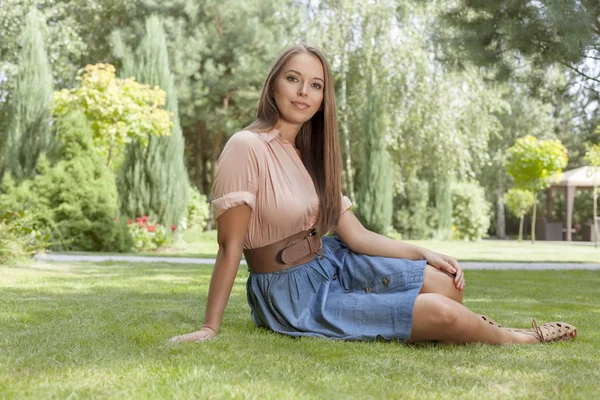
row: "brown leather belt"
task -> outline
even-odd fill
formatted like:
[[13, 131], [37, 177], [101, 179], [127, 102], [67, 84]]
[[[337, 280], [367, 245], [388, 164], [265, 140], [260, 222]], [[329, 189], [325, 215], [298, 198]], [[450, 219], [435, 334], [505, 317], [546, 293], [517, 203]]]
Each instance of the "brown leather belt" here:
[[315, 254], [322, 256], [322, 242], [321, 237], [317, 235], [315, 230], [312, 229], [307, 231], [303, 231], [282, 240], [263, 247], [243, 250], [247, 264], [251, 272], [260, 273], [265, 273], [274, 272], [289, 268], [311, 261], [315, 256]]

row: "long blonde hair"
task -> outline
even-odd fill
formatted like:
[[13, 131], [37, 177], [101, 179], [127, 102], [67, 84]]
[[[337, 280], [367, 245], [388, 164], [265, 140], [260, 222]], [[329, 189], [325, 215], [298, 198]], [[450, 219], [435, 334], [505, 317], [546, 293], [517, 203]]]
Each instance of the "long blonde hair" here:
[[266, 132], [275, 128], [280, 119], [280, 114], [274, 99], [271, 94], [274, 88], [274, 82], [286, 62], [295, 55], [302, 53], [309, 53], [319, 58], [323, 67], [325, 80], [324, 87], [323, 106], [311, 119], [303, 124], [295, 140], [296, 147], [301, 151], [304, 164], [312, 178], [319, 198], [320, 209], [315, 227], [319, 234], [323, 235], [333, 231], [336, 227], [340, 217], [341, 209], [341, 159], [337, 123], [335, 96], [331, 71], [327, 62], [322, 52], [316, 48], [308, 45], [295, 45], [285, 50], [275, 61], [266, 79], [258, 105], [257, 120], [244, 129], [259, 132]]

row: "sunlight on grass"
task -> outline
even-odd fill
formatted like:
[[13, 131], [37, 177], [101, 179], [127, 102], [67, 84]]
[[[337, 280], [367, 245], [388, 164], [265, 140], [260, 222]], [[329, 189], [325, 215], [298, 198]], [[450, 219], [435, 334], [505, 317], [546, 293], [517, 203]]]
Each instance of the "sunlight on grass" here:
[[500, 347], [477, 345], [451, 347], [426, 344], [407, 346], [392, 342], [344, 342], [312, 338], [294, 339], [256, 328], [251, 322], [245, 296], [245, 281], [249, 273], [241, 267], [235, 282], [220, 335], [214, 341], [198, 344], [167, 345], [168, 337], [197, 329], [201, 324], [212, 265], [152, 264], [135, 266], [115, 263], [87, 264], [39, 264], [0, 269], [0, 398], [269, 398], [276, 399], [333, 398], [484, 398], [594, 398], [599, 391], [600, 329], [598, 300], [600, 271], [467, 271], [468, 289], [465, 304], [477, 312], [487, 314], [505, 326], [528, 327], [533, 316], [539, 321], [566, 320], [578, 326], [580, 336], [574, 343]]

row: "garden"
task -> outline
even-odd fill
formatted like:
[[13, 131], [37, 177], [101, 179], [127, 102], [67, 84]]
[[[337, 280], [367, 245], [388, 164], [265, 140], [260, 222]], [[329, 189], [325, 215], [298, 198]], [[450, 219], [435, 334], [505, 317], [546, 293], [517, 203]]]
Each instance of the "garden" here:
[[[600, 395], [600, 257], [597, 201], [600, 179], [600, 64], [599, 9], [590, 2], [539, 2], [528, 0], [491, 2], [391, 0], [219, 0], [195, 1], [0, 0], [0, 293], [0, 398], [587, 398]], [[394, 239], [425, 247], [476, 265], [467, 272], [466, 306], [507, 326], [529, 327], [531, 321], [568, 320], [579, 328], [576, 341], [542, 346], [443, 346], [433, 343], [409, 346], [393, 342], [344, 342], [315, 339], [291, 339], [253, 326], [245, 294], [246, 266], [240, 266], [219, 337], [205, 343], [169, 345], [169, 338], [201, 327], [212, 269], [218, 251], [216, 226], [210, 206], [216, 161], [231, 135], [253, 122], [265, 77], [276, 54], [293, 43], [310, 43], [325, 51], [333, 73], [342, 164], [342, 189], [353, 203], [352, 211], [366, 228]], [[584, 167], [592, 186], [576, 191], [562, 184], [571, 171]], [[104, 261], [51, 261], [53, 255], [106, 257]], [[109, 261], [114, 254], [132, 256], [131, 261]], [[544, 229], [551, 224], [557, 228], [551, 241]], [[502, 269], [507, 262], [526, 266], [521, 269]]]

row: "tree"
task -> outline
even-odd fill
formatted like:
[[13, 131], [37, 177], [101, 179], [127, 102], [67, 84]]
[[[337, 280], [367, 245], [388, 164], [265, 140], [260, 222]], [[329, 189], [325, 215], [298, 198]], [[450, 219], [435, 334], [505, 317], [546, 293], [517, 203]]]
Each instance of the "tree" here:
[[542, 2], [534, 0], [511, 0], [485, 1], [461, 0], [444, 15], [444, 21], [453, 28], [444, 39], [449, 45], [449, 54], [455, 54], [454, 58], [457, 63], [467, 59], [479, 66], [492, 67], [500, 78], [507, 78], [525, 64], [530, 63], [537, 67], [544, 67], [555, 64], [559, 64], [579, 75], [588, 86], [600, 83], [598, 72], [593, 72], [600, 48], [598, 21], [600, 17], [600, 9], [596, 0], [547, 0]]
[[136, 13], [141, 12], [137, 1], [107, 0], [1, 0], [0, 6], [0, 136], [6, 133], [8, 127], [5, 122], [10, 121], [11, 110], [10, 106], [15, 90], [22, 31], [25, 25], [26, 13], [34, 7], [43, 15], [44, 24], [43, 31], [49, 62], [52, 67], [54, 88], [70, 88], [76, 84], [76, 72], [87, 64], [105, 60], [108, 54], [107, 33], [113, 30], [115, 26], [125, 26]]
[[[256, 115], [256, 107], [267, 72], [276, 55], [300, 36], [298, 20], [303, 15], [296, 0], [208, 0], [200, 2], [189, 0], [167, 0], [159, 2], [152, 0], [143, 0], [136, 4], [140, 16], [157, 13], [163, 18], [168, 47], [172, 56], [171, 67], [176, 79], [181, 126], [186, 140], [186, 151], [187, 163], [192, 180], [202, 193], [209, 194], [211, 189], [215, 162], [229, 136], [253, 121]], [[143, 35], [144, 21], [140, 18], [121, 30], [121, 37], [128, 46], [136, 49]]]
[[387, 145], [383, 127], [384, 122], [381, 110], [381, 98], [376, 88], [372, 88], [368, 99], [367, 112], [365, 116], [365, 126], [364, 133], [366, 137], [366, 145], [364, 163], [362, 169], [362, 175], [358, 206], [358, 214], [363, 223], [368, 229], [381, 233], [385, 232], [391, 224], [393, 192], [393, 177], [389, 155], [387, 151]]
[[[598, 246], [600, 235], [597, 219], [598, 215], [597, 208], [597, 201], [600, 191], [598, 187], [597, 174], [600, 170], [600, 144], [594, 144], [596, 145], [587, 146], [587, 151], [585, 156], [585, 160], [589, 162], [592, 168], [593, 178], [593, 219], [594, 223], [595, 243], [596, 249]], [[600, 126], [597, 132], [600, 133]]]
[[147, 146], [150, 136], [170, 136], [172, 123], [170, 119], [170, 113], [162, 108], [165, 103], [165, 92], [159, 88], [141, 84], [137, 82], [133, 78], [121, 79], [115, 77], [115, 68], [109, 64], [89, 65], [79, 71], [81, 83], [79, 87], [70, 90], [64, 89], [54, 94], [54, 113], [60, 118], [74, 111], [81, 111], [92, 125], [94, 148], [104, 159], [107, 165], [116, 170], [121, 163], [123, 146], [135, 140], [143, 146]]
[[507, 205], [514, 215], [520, 219], [519, 230], [519, 242], [522, 242], [523, 224], [525, 214], [531, 209], [535, 202], [535, 195], [533, 191], [513, 188], [503, 195], [502, 199], [503, 203]]
[[147, 148], [134, 141], [127, 145], [125, 160], [119, 178], [119, 190], [122, 214], [132, 217], [147, 215], [157, 218], [160, 223], [166, 226], [178, 225], [186, 211], [189, 193], [188, 175], [184, 163], [184, 142], [179, 122], [178, 106], [173, 77], [170, 69], [165, 36], [161, 20], [155, 15], [146, 20], [146, 34], [137, 52], [134, 69], [136, 78], [141, 82], [159, 86], [166, 91], [166, 108], [172, 115], [173, 126], [171, 136], [151, 136]]
[[12, 101], [12, 120], [5, 139], [0, 141], [0, 146], [4, 141], [3, 156], [3, 165], [0, 165], [0, 171], [7, 169], [19, 181], [33, 176], [39, 157], [50, 142], [50, 106], [53, 92], [52, 77], [43, 39], [43, 28], [44, 22], [39, 12], [32, 8], [27, 16], [22, 38], [23, 46], [20, 53], [18, 72], [15, 91]]
[[[568, 159], [566, 148], [557, 140], [538, 140], [532, 136], [527, 136], [517, 140], [514, 146], [508, 149], [506, 165], [507, 170], [515, 182], [517, 188], [531, 191], [535, 194], [539, 191], [549, 187], [552, 183], [559, 175], [567, 164]], [[532, 228], [532, 243], [535, 243], [535, 232], [536, 210], [537, 200], [533, 203]]]

